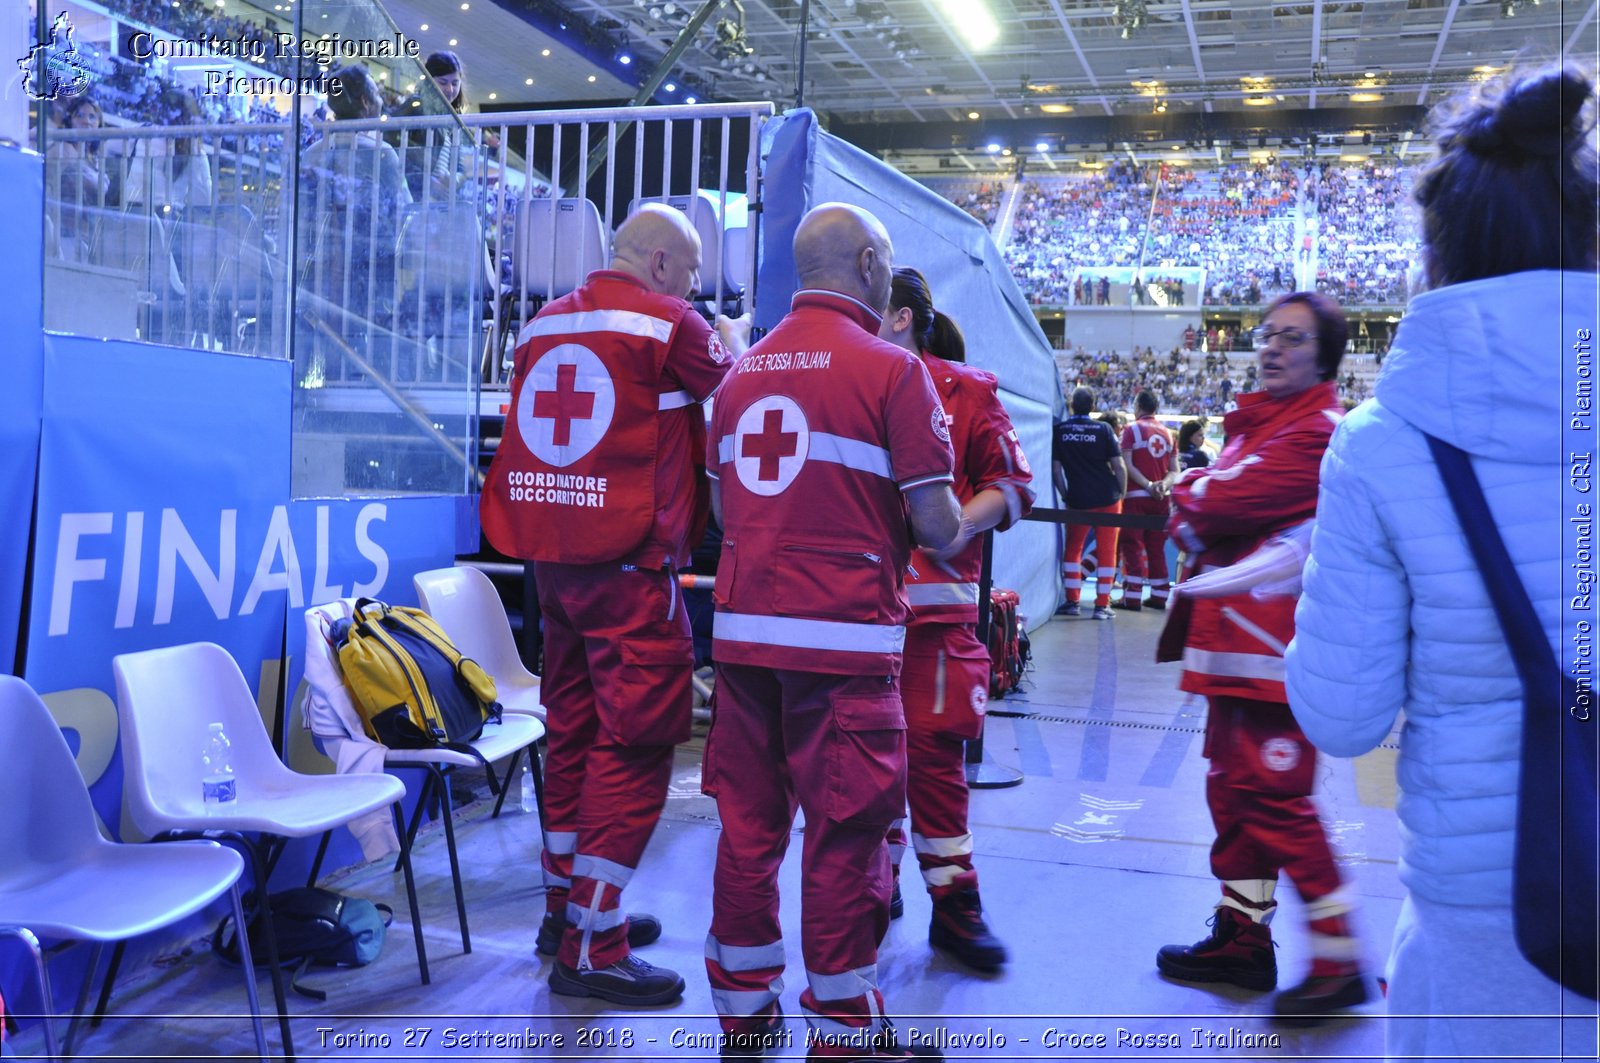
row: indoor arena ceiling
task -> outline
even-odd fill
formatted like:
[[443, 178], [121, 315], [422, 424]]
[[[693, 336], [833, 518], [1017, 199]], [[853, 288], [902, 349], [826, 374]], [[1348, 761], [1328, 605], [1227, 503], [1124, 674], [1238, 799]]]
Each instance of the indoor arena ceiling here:
[[[811, 0], [805, 64], [805, 103], [849, 121], [970, 120], [968, 116], [1017, 118], [1032, 113], [1113, 113], [1124, 108], [1180, 107], [1209, 111], [1258, 107], [1362, 106], [1365, 101], [1420, 105], [1523, 53], [1553, 57], [1565, 49], [1594, 58], [1596, 0], [1387, 0], [1283, 3], [1272, 0]], [[681, 63], [724, 98], [772, 99], [781, 105], [795, 98], [801, 5], [797, 0], [724, 0]], [[659, 58], [698, 3], [684, 0], [569, 0], [566, 6], [650, 60]], [[967, 35], [988, 10], [999, 36], [981, 50]], [[741, 21], [744, 43], [726, 43]]]

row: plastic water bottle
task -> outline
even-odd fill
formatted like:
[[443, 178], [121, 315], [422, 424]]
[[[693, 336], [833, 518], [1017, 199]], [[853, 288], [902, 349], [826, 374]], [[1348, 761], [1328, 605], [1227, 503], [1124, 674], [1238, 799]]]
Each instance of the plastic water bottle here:
[[236, 800], [235, 776], [231, 758], [231, 745], [221, 722], [209, 724], [209, 733], [201, 754], [202, 768], [202, 792], [205, 808], [209, 813]]
[[522, 813], [530, 813], [536, 811], [536, 795], [532, 773], [529, 765], [524, 765], [520, 777], [520, 805]]

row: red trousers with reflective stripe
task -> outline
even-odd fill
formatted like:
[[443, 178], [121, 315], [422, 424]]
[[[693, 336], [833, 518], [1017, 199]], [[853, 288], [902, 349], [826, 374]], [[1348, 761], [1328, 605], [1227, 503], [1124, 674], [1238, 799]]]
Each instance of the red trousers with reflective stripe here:
[[[664, 805], [675, 745], [689, 738], [692, 713], [692, 637], [676, 580], [669, 571], [626, 571], [616, 564], [574, 566], [541, 562], [534, 564], [545, 634], [545, 665], [540, 698], [547, 711], [548, 752], [544, 763], [546, 826], [550, 832], [577, 832], [576, 855], [615, 865], [623, 878], [636, 868]], [[626, 921], [619, 918], [621, 886], [594, 876], [573, 876], [573, 857], [545, 851], [542, 861], [549, 878], [571, 880], [570, 893], [556, 882], [548, 883], [547, 911], [566, 911], [570, 923], [557, 959], [568, 966], [608, 967], [628, 954]]]
[[1219, 880], [1276, 879], [1280, 870], [1286, 873], [1304, 900], [1316, 900], [1336, 890], [1342, 881], [1329, 842], [1309, 796], [1313, 788], [1316, 752], [1295, 721], [1287, 705], [1227, 696], [1209, 696], [1204, 752], [1210, 763], [1206, 783], [1207, 798], [1217, 835], [1211, 851], [1211, 869]]
[[[797, 807], [806, 813], [802, 860], [802, 951], [809, 974], [831, 976], [875, 966], [879, 941], [887, 929], [891, 882], [885, 832], [904, 807], [906, 796], [905, 720], [897, 681], [881, 676], [844, 676], [718, 664], [713, 724], [705, 749], [702, 775], [705, 792], [716, 798], [722, 826], [714, 875], [712, 936], [722, 945], [750, 949], [782, 941], [777, 880]], [[815, 999], [808, 989], [801, 1002], [816, 1013], [849, 1026], [864, 1026], [878, 1006], [865, 992], [843, 1000]], [[782, 966], [732, 973], [707, 961], [712, 991], [751, 992], [772, 983]], [[722, 1028], [734, 1031], [740, 1016], [722, 1012]]]
[[[1109, 606], [1111, 589], [1115, 581], [1120, 528], [1095, 525], [1097, 570], [1096, 568], [1096, 607]], [[1084, 547], [1091, 525], [1073, 523], [1066, 526], [1066, 533], [1063, 564], [1081, 565]], [[1088, 512], [1117, 514], [1123, 510], [1121, 500], [1109, 506], [1086, 510]], [[1065, 599], [1072, 603], [1078, 603], [1081, 589], [1068, 586]]]
[[[908, 793], [912, 833], [934, 842], [950, 842], [968, 837], [969, 796], [965, 768], [965, 741], [981, 736], [992, 662], [971, 625], [915, 624], [908, 628], [901, 677], [908, 729]], [[917, 854], [918, 865], [930, 890], [945, 888], [956, 873], [973, 870], [970, 846], [959, 852]], [[908, 841], [897, 827], [889, 833], [890, 845], [906, 845]]]
[[[1169, 575], [1166, 556], [1166, 536], [1165, 527], [1151, 529], [1122, 529], [1120, 538], [1126, 589], [1132, 600], [1138, 601], [1141, 587], [1147, 582], [1158, 592], [1155, 596], [1164, 599], [1169, 585]], [[1124, 499], [1122, 513], [1130, 515], [1150, 515], [1166, 517], [1170, 510], [1166, 500], [1147, 497], [1133, 497]]]

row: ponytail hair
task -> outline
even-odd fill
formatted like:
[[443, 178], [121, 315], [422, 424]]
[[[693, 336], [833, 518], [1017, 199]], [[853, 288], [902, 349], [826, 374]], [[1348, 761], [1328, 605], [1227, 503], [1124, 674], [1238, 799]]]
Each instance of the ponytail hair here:
[[956, 322], [942, 311], [935, 310], [927, 341], [924, 348], [931, 354], [946, 361], [960, 363], [966, 363], [966, 347], [963, 334]]

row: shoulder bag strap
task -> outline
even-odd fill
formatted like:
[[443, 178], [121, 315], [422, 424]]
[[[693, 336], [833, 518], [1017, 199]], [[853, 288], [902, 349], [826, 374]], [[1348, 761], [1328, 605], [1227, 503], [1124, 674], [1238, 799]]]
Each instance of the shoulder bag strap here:
[[1471, 551], [1490, 594], [1502, 630], [1525, 688], [1540, 680], [1547, 682], [1559, 673], [1559, 667], [1530, 600], [1501, 537], [1466, 452], [1428, 434], [1425, 436]]

